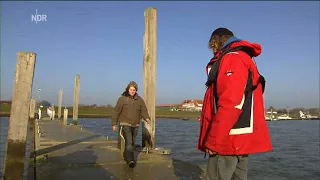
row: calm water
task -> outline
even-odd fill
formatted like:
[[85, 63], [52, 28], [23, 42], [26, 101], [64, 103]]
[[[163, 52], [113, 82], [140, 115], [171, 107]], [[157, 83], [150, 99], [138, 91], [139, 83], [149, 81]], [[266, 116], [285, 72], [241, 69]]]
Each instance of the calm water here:
[[[249, 179], [258, 180], [316, 180], [320, 179], [320, 148], [319, 129], [320, 121], [316, 120], [314, 121], [276, 121], [268, 122], [274, 148], [273, 152], [254, 155], [249, 158]], [[195, 121], [169, 120], [158, 120], [156, 123], [156, 146], [171, 149], [172, 151], [171, 157], [201, 165], [206, 165], [207, 159], [203, 158], [204, 154], [196, 149], [199, 127], [199, 122]], [[111, 130], [110, 119], [87, 119], [79, 119], [79, 124], [97, 134], [103, 135], [107, 135], [111, 138], [116, 139], [117, 134]], [[2, 167], [4, 152], [4, 146], [6, 138], [8, 122], [8, 118], [1, 118], [0, 123], [0, 175]], [[141, 142], [141, 128], [136, 142]]]

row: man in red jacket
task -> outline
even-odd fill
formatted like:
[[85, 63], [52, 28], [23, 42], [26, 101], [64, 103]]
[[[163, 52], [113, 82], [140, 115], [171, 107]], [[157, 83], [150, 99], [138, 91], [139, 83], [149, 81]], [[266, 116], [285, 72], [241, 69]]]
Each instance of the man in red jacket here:
[[251, 154], [271, 151], [272, 147], [267, 124], [265, 118], [263, 96], [265, 81], [262, 75], [261, 77], [253, 58], [261, 54], [261, 45], [236, 38], [231, 31], [225, 28], [218, 28], [213, 32], [209, 41], [209, 47], [213, 50], [214, 56], [207, 66], [208, 79], [206, 83], [207, 89], [204, 97], [203, 108], [200, 119], [200, 133], [197, 148], [204, 152], [209, 153], [209, 157], [207, 169], [206, 179], [225, 180], [237, 179], [238, 180], [247, 180], [247, 174], [248, 155]]

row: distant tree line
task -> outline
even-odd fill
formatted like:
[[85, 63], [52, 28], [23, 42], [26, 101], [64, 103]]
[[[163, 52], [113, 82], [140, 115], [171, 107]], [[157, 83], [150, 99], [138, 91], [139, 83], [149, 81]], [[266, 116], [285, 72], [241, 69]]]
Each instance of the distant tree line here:
[[79, 107], [94, 108], [113, 108], [113, 106], [108, 104], [109, 105], [101, 105], [93, 104], [91, 105], [79, 104]]
[[38, 105], [43, 105], [41, 106], [47, 107], [51, 106], [51, 103], [49, 101], [43, 100], [39, 102], [38, 101]]
[[[79, 107], [94, 108], [113, 108], [113, 106], [111, 105], [99, 105], [95, 104], [89, 105], [83, 104], [79, 104]], [[51, 103], [50, 102], [46, 100], [43, 100], [38, 103], [38, 104], [43, 106], [46, 107], [52, 106], [51, 105]]]

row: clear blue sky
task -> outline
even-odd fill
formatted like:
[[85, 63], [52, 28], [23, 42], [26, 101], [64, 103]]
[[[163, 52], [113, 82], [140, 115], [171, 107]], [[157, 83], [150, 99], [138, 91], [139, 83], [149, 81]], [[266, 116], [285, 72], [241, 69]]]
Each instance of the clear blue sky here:
[[[202, 99], [205, 91], [205, 84], [206, 79], [205, 66], [212, 56], [207, 47], [208, 39], [214, 29], [225, 26], [231, 30], [240, 38], [259, 43], [263, 46], [263, 52], [256, 60], [261, 73], [265, 76], [267, 82], [265, 96], [266, 106], [285, 107], [319, 107], [319, 2], [195, 2], [104, 2], [2, 2], [1, 29], [1, 100], [9, 99], [12, 95], [17, 51], [37, 52], [37, 57], [33, 95], [37, 95], [37, 88], [42, 88], [40, 97], [57, 105], [59, 88], [63, 88], [64, 92], [63, 103], [67, 105], [72, 104], [73, 94], [74, 78], [77, 73], [81, 75], [80, 104], [115, 104], [118, 97], [130, 80], [135, 80], [140, 86], [138, 93], [142, 94], [143, 41], [144, 25], [144, 10], [150, 6], [157, 8], [158, 12], [157, 87], [157, 104], [166, 103], [179, 103], [184, 99]], [[37, 8], [38, 14], [47, 14], [47, 22], [31, 22], [31, 15], [35, 13]]]

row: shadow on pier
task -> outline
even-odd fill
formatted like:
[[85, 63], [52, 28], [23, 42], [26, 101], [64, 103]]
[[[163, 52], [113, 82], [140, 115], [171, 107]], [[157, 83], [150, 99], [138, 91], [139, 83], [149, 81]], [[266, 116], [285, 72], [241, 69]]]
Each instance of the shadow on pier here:
[[[80, 139], [75, 140], [68, 142], [56, 145], [46, 148], [38, 150], [34, 153], [36, 153], [36, 156], [44, 155], [45, 154], [65, 148], [69, 146], [75, 145], [82, 142], [88, 141], [92, 139], [94, 139], [98, 137], [100, 137], [100, 135], [94, 135]], [[33, 159], [34, 155], [34, 154], [32, 154], [31, 156]]]

